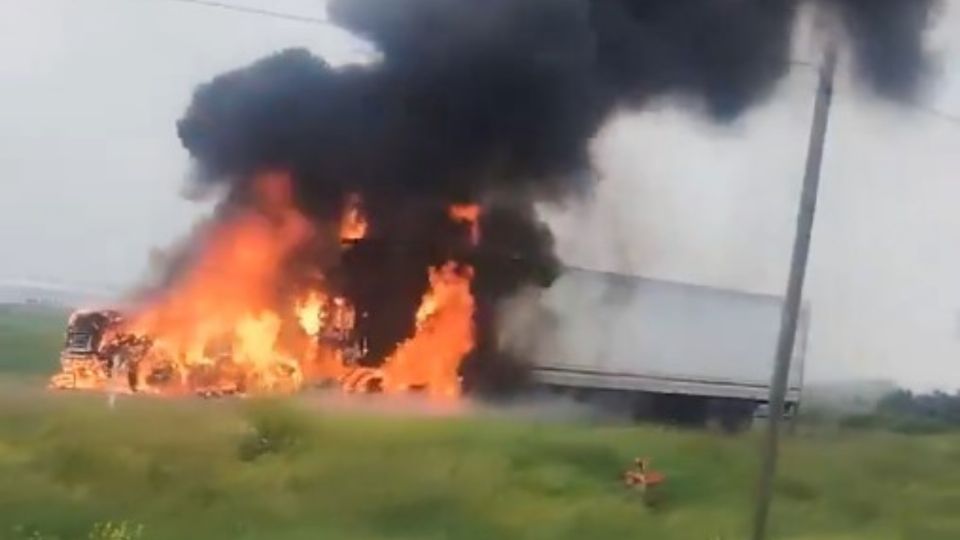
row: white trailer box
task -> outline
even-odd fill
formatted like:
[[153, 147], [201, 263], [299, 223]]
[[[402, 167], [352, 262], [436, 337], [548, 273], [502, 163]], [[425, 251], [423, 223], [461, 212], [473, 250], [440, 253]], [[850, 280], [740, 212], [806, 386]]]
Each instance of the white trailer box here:
[[[555, 283], [532, 303], [528, 298], [509, 307], [502, 320], [504, 345], [532, 361], [534, 380], [546, 385], [590, 389], [627, 391], [741, 400], [756, 405], [767, 401], [772, 374], [783, 299], [776, 297], [567, 267]], [[803, 358], [807, 319], [805, 310], [801, 318], [786, 398], [791, 408], [799, 401], [803, 375]]]

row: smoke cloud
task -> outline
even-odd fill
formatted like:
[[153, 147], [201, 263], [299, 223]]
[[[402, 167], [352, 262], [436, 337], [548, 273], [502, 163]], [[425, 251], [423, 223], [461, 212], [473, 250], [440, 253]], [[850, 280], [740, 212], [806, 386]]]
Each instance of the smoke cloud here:
[[[548, 286], [559, 270], [550, 235], [533, 210], [536, 201], [560, 199], [590, 190], [588, 144], [606, 118], [620, 107], [637, 108], [662, 95], [682, 96], [701, 102], [710, 115], [724, 121], [766, 97], [790, 65], [791, 34], [799, 1], [784, 0], [333, 0], [329, 7], [332, 20], [374, 43], [382, 57], [371, 65], [335, 68], [304, 50], [286, 50], [200, 85], [177, 131], [197, 164], [202, 182], [229, 184], [232, 201], [242, 204], [249, 191], [249, 180], [259, 171], [277, 167], [292, 172], [297, 204], [318, 223], [335, 223], [348, 194], [360, 194], [370, 223], [370, 240], [334, 261], [320, 252], [303, 254], [300, 262], [313, 260], [369, 317], [362, 322], [374, 357], [381, 357], [413, 330], [412, 316], [426, 286], [425, 268], [452, 259], [474, 265], [479, 347], [464, 368], [481, 385], [512, 362], [497, 351], [494, 313], [497, 303], [526, 284]], [[885, 96], [907, 97], [917, 90], [926, 66], [922, 36], [931, 15], [932, 0], [815, 0], [839, 14], [864, 81]], [[450, 203], [481, 203], [482, 243], [472, 248], [446, 213]]]

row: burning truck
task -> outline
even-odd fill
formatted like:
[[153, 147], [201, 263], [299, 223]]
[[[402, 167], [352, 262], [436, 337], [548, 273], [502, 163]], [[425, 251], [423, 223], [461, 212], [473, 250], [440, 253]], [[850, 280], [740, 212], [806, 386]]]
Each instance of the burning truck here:
[[[427, 288], [413, 316], [413, 334], [395, 343], [387, 356], [375, 357], [370, 346], [371, 311], [360, 311], [351, 299], [335, 291], [330, 277], [345, 270], [333, 266], [328, 275], [314, 274], [289, 289], [278, 274], [294, 253], [319, 235], [290, 204], [289, 177], [281, 172], [263, 175], [256, 184], [257, 205], [217, 222], [198, 244], [199, 249], [175, 282], [125, 314], [115, 310], [78, 311], [69, 318], [60, 371], [51, 380], [51, 387], [165, 394], [197, 393], [205, 396], [235, 394], [295, 392], [307, 385], [335, 384], [351, 392], [423, 391], [435, 396], [455, 397], [460, 393], [460, 362], [474, 348], [472, 267], [453, 261], [425, 269]], [[365, 243], [368, 226], [357, 197], [346, 198], [335, 245], [340, 267], [372, 248]], [[479, 242], [478, 209], [456, 205], [447, 211], [451, 225], [462, 230], [465, 246]], [[287, 279], [294, 277], [294, 270], [285, 270]]]
[[[51, 378], [51, 386], [60, 389], [80, 389], [131, 392], [173, 392], [192, 391], [205, 396], [244, 393], [250, 390], [273, 391], [296, 391], [303, 383], [304, 366], [279, 354], [267, 369], [272, 372], [272, 384], [264, 385], [264, 373], [244, 365], [235, 354], [231, 340], [220, 340], [218, 348], [205, 349], [201, 366], [190, 365], [161, 345], [154, 349], [156, 340], [152, 335], [138, 334], [122, 313], [115, 310], [77, 310], [69, 317], [64, 346], [60, 357], [61, 371]], [[358, 366], [367, 351], [355, 328], [355, 310], [339, 297], [331, 299], [312, 295], [300, 309], [298, 320], [303, 331], [315, 340], [310, 348], [314, 353], [322, 348], [338, 351], [342, 362], [345, 388], [377, 391], [382, 383], [382, 374], [377, 370], [364, 370]], [[346, 374], [351, 374], [355, 377], [348, 382]]]
[[[251, 391], [289, 392], [298, 390], [303, 383], [304, 365], [278, 354], [267, 368], [267, 372], [247, 366], [234, 353], [234, 344], [228, 339], [222, 339], [205, 349], [201, 365], [193, 365], [174, 355], [160, 344], [155, 349], [156, 337], [138, 333], [116, 309], [75, 311], [68, 320], [65, 342], [60, 358], [61, 371], [52, 377], [50, 384], [53, 388], [161, 393], [193, 392], [205, 396], [246, 393]], [[311, 350], [315, 352], [325, 348], [339, 352], [345, 374], [353, 374], [355, 379], [342, 381], [345, 388], [377, 391], [383, 378], [379, 371], [359, 369], [359, 361], [364, 357], [365, 348], [355, 329], [355, 311], [342, 298], [322, 299], [313, 295], [301, 309], [298, 319], [304, 332], [314, 340]]]
[[[925, 64], [923, 35], [933, 1], [654, 0], [330, 0], [329, 20], [372, 46], [368, 62], [335, 66], [304, 49], [284, 50], [198, 86], [176, 132], [190, 159], [198, 192], [220, 195], [214, 215], [168, 258], [160, 280], [121, 311], [78, 312], [71, 318], [61, 371], [50, 382], [56, 388], [118, 389], [157, 394], [292, 392], [307, 385], [333, 383], [350, 390], [421, 391], [436, 397], [458, 396], [463, 390], [499, 391], [538, 373], [552, 383], [621, 389], [628, 378], [635, 389], [656, 388], [665, 377], [594, 376], [595, 367], [613, 355], [562, 356], [535, 342], [537, 370], [528, 370], [502, 342], [502, 310], [520, 291], [549, 288], [561, 272], [550, 229], [538, 218], [537, 206], [589, 195], [595, 179], [591, 144], [610, 116], [673, 96], [720, 121], [731, 119], [772, 92], [791, 66], [796, 18], [809, 5], [839, 16], [859, 72], [881, 95], [907, 97], [918, 87]], [[604, 320], [600, 314], [558, 307], [572, 332], [552, 334], [562, 353], [576, 350], [575, 330]], [[667, 368], [687, 355], [667, 351], [657, 357]], [[597, 309], [616, 304], [619, 295], [600, 295]], [[728, 391], [729, 397], [755, 397], [757, 388]], [[619, 351], [633, 348], [632, 340], [613, 335]], [[704, 293], [704, 310], [723, 304]], [[619, 366], [632, 356], [619, 353], [611, 363]], [[666, 294], [680, 303], [689, 294]]]

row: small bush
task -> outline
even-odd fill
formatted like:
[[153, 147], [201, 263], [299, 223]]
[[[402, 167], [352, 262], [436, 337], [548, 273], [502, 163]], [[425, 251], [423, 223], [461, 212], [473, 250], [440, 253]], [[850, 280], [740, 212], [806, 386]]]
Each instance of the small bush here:
[[951, 395], [943, 392], [935, 392], [927, 394], [914, 394], [910, 391], [900, 390], [889, 395], [880, 401], [877, 407], [877, 413], [900, 419], [918, 420], [928, 427], [936, 424], [960, 428], [960, 392]]
[[857, 430], [882, 430], [911, 435], [929, 435], [946, 433], [957, 428], [939, 419], [902, 415], [863, 414], [845, 417], [839, 422], [842, 428]]
[[940, 392], [929, 394], [917, 394], [904, 390], [898, 390], [883, 398], [872, 413], [847, 416], [840, 419], [839, 424], [840, 428], [863, 430], [876, 430], [880, 429], [903, 434], [916, 435], [941, 434], [960, 429], [960, 393], [953, 395]]
[[818, 492], [815, 486], [811, 485], [808, 481], [794, 477], [785, 476], [777, 478], [775, 486], [775, 490], [777, 494], [787, 498], [799, 501], [810, 501], [815, 500], [818, 496]]
[[11, 530], [13, 540], [60, 540], [60, 536], [50, 535], [35, 529], [28, 528], [22, 525], [16, 525]]
[[843, 417], [839, 423], [840, 427], [848, 429], [879, 429], [883, 427], [883, 420], [879, 415], [873, 414], [859, 414]]
[[271, 403], [264, 403], [253, 406], [249, 412], [250, 431], [242, 437], [238, 445], [239, 458], [244, 461], [252, 461], [264, 455], [291, 451], [299, 446], [305, 439], [310, 427], [307, 419], [303, 413], [289, 406], [282, 406]]
[[95, 524], [88, 537], [91, 540], [139, 540], [143, 534], [143, 525], [123, 521], [121, 522], [105, 522]]
[[917, 435], [938, 434], [945, 433], [957, 428], [942, 420], [934, 418], [912, 417], [893, 417], [886, 420], [890, 430], [899, 433], [911, 435]]

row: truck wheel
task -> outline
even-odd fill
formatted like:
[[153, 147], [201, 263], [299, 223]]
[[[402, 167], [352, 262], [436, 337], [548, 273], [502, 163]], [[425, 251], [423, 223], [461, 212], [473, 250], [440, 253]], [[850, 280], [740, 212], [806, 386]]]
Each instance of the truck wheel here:
[[634, 396], [632, 407], [632, 420], [639, 422], [643, 421], [647, 422], [657, 420], [655, 405], [655, 395], [644, 392], [636, 392]]
[[708, 423], [726, 434], [735, 434], [748, 430], [751, 426], [757, 406], [755, 402], [743, 399], [725, 398], [717, 398], [710, 400], [708, 407]]
[[675, 394], [658, 394], [653, 399], [653, 408], [654, 416], [657, 420], [681, 427], [700, 428], [705, 426], [707, 418], [707, 399], [699, 396]]

